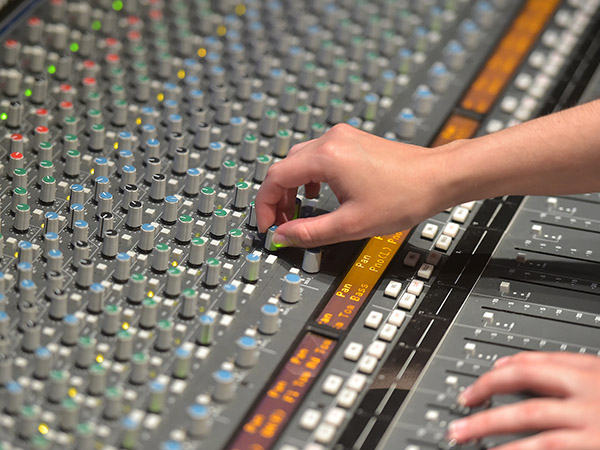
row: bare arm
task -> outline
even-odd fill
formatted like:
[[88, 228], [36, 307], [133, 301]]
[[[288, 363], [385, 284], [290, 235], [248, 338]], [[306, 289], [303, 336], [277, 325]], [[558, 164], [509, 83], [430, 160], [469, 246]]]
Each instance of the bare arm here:
[[[442, 210], [466, 201], [511, 194], [532, 195], [551, 195], [600, 191], [600, 179], [597, 175], [600, 165], [600, 100], [548, 116], [483, 137], [455, 142], [432, 149], [428, 149], [385, 140], [345, 125], [336, 125], [321, 138], [296, 145], [287, 158], [271, 167], [256, 200], [259, 229], [264, 232], [273, 223], [280, 224], [274, 241], [287, 245], [310, 247], [394, 232], [408, 228]], [[340, 201], [340, 207], [335, 211], [318, 217], [291, 221], [295, 195], [299, 186], [305, 185], [307, 197], [316, 196], [321, 182], [328, 183]]]

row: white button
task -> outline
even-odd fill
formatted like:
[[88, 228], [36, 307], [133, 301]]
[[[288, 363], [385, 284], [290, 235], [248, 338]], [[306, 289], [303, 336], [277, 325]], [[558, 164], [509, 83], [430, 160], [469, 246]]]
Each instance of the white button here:
[[448, 386], [452, 386], [453, 387], [457, 386], [458, 382], [458, 378], [456, 376], [452, 375], [448, 376], [447, 376], [445, 381]]
[[373, 342], [369, 345], [369, 346], [367, 350], [367, 354], [373, 356], [378, 359], [382, 358], [386, 350], [387, 345], [383, 342], [378, 340]]
[[409, 445], [403, 450], [421, 450], [421, 447], [420, 447], [416, 445]]
[[572, 18], [571, 14], [568, 10], [564, 9], [560, 9], [556, 14], [555, 17], [555, 21], [557, 25], [563, 28], [565, 28], [569, 26], [572, 20]]
[[413, 252], [409, 252], [406, 256], [404, 260], [404, 265], [408, 266], [409, 267], [416, 267], [419, 261], [420, 257], [419, 253]]
[[344, 408], [350, 408], [354, 404], [356, 400], [358, 395], [356, 391], [346, 388], [341, 391], [338, 397], [337, 401], [337, 405]]
[[321, 418], [321, 412], [317, 410], [308, 408], [304, 411], [300, 419], [299, 423], [300, 427], [306, 430], [310, 431], [314, 430], [317, 426]]
[[428, 410], [425, 415], [425, 418], [427, 421], [436, 422], [439, 420], [439, 411], [435, 410]]
[[440, 252], [435, 251], [431, 251], [428, 255], [426, 259], [426, 263], [436, 266], [438, 265], [441, 259], [442, 255]]
[[378, 328], [381, 323], [383, 319], [383, 314], [379, 312], [375, 311], [371, 311], [365, 320], [365, 326], [369, 328], [376, 329]]
[[[316, 443], [310, 443], [303, 447], [303, 450], [325, 450], [325, 447]], [[281, 450], [283, 450], [282, 448]]]
[[542, 36], [542, 43], [546, 46], [552, 48], [558, 44], [559, 39], [559, 35], [557, 31], [556, 30], [548, 29]]
[[532, 77], [530, 74], [526, 73], [520, 73], [516, 78], [514, 83], [517, 89], [519, 89], [525, 91], [529, 88], [532, 82]]
[[341, 426], [346, 417], [346, 413], [342, 408], [334, 407], [327, 412], [324, 418], [325, 422], [337, 427]]
[[329, 424], [323, 422], [317, 429], [315, 433], [315, 440], [320, 443], [324, 444], [328, 444], [332, 441], [334, 437], [336, 432], [336, 428]]
[[476, 203], [475, 201], [469, 201], [471, 202], [466, 202], [460, 205], [461, 207], [465, 208], [470, 211], [472, 211]]
[[536, 69], [538, 69], [542, 68], [545, 63], [546, 58], [545, 54], [541, 51], [533, 51], [529, 57], [528, 60], [530, 66]]
[[423, 263], [420, 267], [418, 271], [417, 276], [426, 280], [429, 280], [433, 274], [434, 266], [429, 264]]
[[299, 448], [288, 444], [281, 446], [279, 450], [299, 450]]
[[424, 238], [432, 240], [434, 239], [439, 227], [436, 225], [431, 223], [427, 223], [423, 229], [421, 233], [421, 237]]
[[484, 323], [491, 324], [494, 320], [494, 313], [489, 311], [484, 313], [482, 318]]
[[349, 377], [347, 384], [346, 383], [346, 388], [349, 389], [359, 392], [363, 390], [366, 384], [367, 378], [366, 376], [358, 373], [356, 373]]
[[363, 373], [368, 374], [372, 374], [375, 369], [379, 359], [374, 356], [368, 355], [364, 355], [360, 360], [358, 364], [358, 370]]
[[435, 247], [440, 250], [447, 251], [449, 248], [452, 242], [452, 238], [446, 235], [441, 235], [436, 242]]
[[476, 344], [469, 342], [470, 343], [466, 343], [464, 347], [465, 353], [466, 354], [472, 356], [474, 355], [476, 348]]
[[394, 310], [390, 315], [388, 318], [388, 323], [393, 325], [397, 327], [401, 326], [406, 316], [406, 312], [399, 310]]
[[503, 129], [504, 129], [504, 124], [501, 120], [497, 119], [492, 119], [487, 123], [486, 128], [486, 132], [489, 134], [495, 133]]
[[394, 337], [398, 328], [393, 325], [389, 323], [388, 323], [383, 326], [383, 327], [379, 334], [379, 339], [390, 342]]
[[464, 223], [468, 217], [469, 211], [468, 209], [462, 207], [458, 207], [454, 209], [452, 216], [452, 220], [459, 223]]
[[502, 111], [506, 113], [510, 114], [514, 112], [518, 106], [519, 100], [515, 97], [511, 96], [507, 96], [502, 99], [500, 106]]
[[353, 361], [357, 361], [360, 356], [362, 353], [363, 349], [363, 345], [359, 343], [355, 342], [350, 342], [347, 346], [344, 352], [344, 358]]
[[502, 281], [500, 284], [499, 289], [502, 294], [509, 294], [510, 292], [510, 282], [506, 281]]
[[413, 307], [416, 300], [416, 296], [413, 294], [407, 292], [402, 295], [398, 304], [398, 307], [404, 309], [409, 310]]
[[337, 375], [330, 374], [323, 383], [322, 388], [323, 392], [330, 395], [336, 395], [339, 391], [344, 381], [342, 377]]
[[407, 289], [407, 292], [413, 294], [418, 297], [421, 293], [424, 287], [424, 283], [422, 281], [418, 280], [413, 280], [410, 284]]
[[384, 295], [391, 298], [397, 298], [402, 288], [402, 284], [400, 282], [394, 281], [390, 281], [387, 286], [384, 292]]
[[459, 225], [455, 223], [449, 223], [444, 227], [443, 234], [443, 235], [450, 236], [448, 237], [454, 238], [456, 237], [460, 229]]

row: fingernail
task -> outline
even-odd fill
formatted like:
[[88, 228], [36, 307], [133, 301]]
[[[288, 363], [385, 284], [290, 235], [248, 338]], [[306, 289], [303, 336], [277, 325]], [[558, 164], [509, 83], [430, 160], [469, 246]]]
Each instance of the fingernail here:
[[472, 390], [471, 386], [470, 386], [466, 388], [465, 388], [458, 397], [457, 401], [463, 406], [467, 406], [469, 396]]
[[450, 423], [448, 427], [448, 439], [454, 439], [460, 442], [461, 441], [465, 440], [466, 434], [468, 427], [468, 419], [459, 419]]
[[291, 245], [291, 243], [287, 238], [286, 236], [280, 233], [275, 233], [273, 236], [272, 242], [274, 246], [278, 248], [287, 247]]
[[506, 356], [500, 358], [495, 361], [493, 367], [495, 368], [499, 368], [504, 366], [510, 361], [511, 357], [510, 356]]

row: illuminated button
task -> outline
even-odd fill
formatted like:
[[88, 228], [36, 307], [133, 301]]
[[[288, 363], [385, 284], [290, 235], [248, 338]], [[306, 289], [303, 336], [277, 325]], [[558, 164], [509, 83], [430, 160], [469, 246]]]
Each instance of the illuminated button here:
[[304, 429], [308, 431], [314, 430], [317, 426], [321, 418], [321, 412], [311, 408], [307, 408], [303, 413], [299, 421], [299, 426]]
[[337, 399], [337, 405], [343, 408], [347, 409], [352, 407], [356, 401], [358, 396], [357, 391], [348, 388], [344, 388], [340, 393]]
[[390, 342], [394, 337], [395, 336], [397, 331], [397, 327], [389, 323], [388, 323], [383, 326], [383, 327], [378, 335], [379, 339]]
[[461, 207], [465, 208], [470, 211], [472, 211], [476, 203], [475, 201], [469, 201], [471, 202], [466, 202], [460, 205]]
[[366, 387], [367, 378], [364, 374], [356, 373], [349, 378], [345, 388], [358, 392], [360, 392]]
[[[384, 342], [383, 342], [379, 340], [372, 342], [369, 346], [367, 350], [367, 355], [369, 355], [378, 359], [378, 360], [382, 358], [385, 353], [387, 346]], [[361, 370], [361, 372], [365, 372], [363, 371]]]
[[414, 294], [406, 292], [402, 296], [398, 304], [398, 307], [401, 308], [408, 310], [412, 309], [416, 300], [416, 296]]
[[455, 238], [457, 236], [460, 229], [459, 225], [455, 223], [448, 223], [444, 228], [442, 234], [451, 238]]
[[457, 377], [453, 375], [449, 375], [451, 376], [447, 376], [445, 380], [446, 385], [447, 385], [451, 387], [456, 387], [458, 384], [458, 377]]
[[419, 254], [415, 252], [408, 252], [403, 262], [404, 265], [410, 267], [416, 267], [420, 259], [420, 254]]
[[499, 288], [501, 294], [509, 294], [510, 292], [511, 287], [510, 286], [510, 282], [506, 281], [502, 281]]
[[372, 355], [367, 354], [363, 356], [360, 360], [358, 364], [358, 368], [359, 372], [367, 374], [373, 373], [376, 368], [378, 362], [378, 358]]
[[381, 323], [383, 319], [383, 315], [381, 312], [375, 311], [371, 311], [365, 320], [365, 326], [369, 328], [376, 329], [378, 328]]
[[336, 395], [342, 387], [344, 380], [341, 376], [330, 374], [323, 383], [322, 387], [322, 391], [327, 394], [332, 395]]
[[384, 294], [386, 296], [392, 298], [397, 298], [402, 288], [402, 284], [400, 282], [394, 281], [390, 281], [385, 289]]
[[429, 264], [425, 263], [420, 266], [420, 267], [418, 271], [417, 276], [426, 280], [429, 280], [433, 274], [434, 266], [433, 266]]
[[344, 358], [351, 361], [357, 361], [361, 355], [363, 351], [363, 345], [359, 343], [355, 342], [350, 342], [346, 347], [344, 351]]
[[406, 315], [407, 314], [403, 311], [397, 309], [392, 312], [388, 318], [388, 324], [390, 324], [396, 327], [400, 327], [403, 323], [405, 319]]
[[439, 227], [436, 225], [431, 223], [427, 223], [421, 232], [421, 237], [427, 239], [433, 240], [435, 237], [438, 231]]
[[413, 294], [418, 297], [421, 293], [424, 287], [424, 283], [422, 281], [418, 280], [412, 280], [407, 289], [407, 292]]
[[447, 251], [452, 243], [452, 238], [446, 235], [441, 235], [436, 242], [435, 245], [436, 248], [443, 251]]

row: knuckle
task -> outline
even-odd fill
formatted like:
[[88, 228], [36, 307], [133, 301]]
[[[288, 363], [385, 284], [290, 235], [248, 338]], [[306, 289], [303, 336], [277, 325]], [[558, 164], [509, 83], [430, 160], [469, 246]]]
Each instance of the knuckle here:
[[301, 246], [312, 243], [315, 237], [313, 232], [310, 227], [303, 223], [301, 223], [296, 227], [295, 232], [295, 236], [291, 239], [295, 245]]
[[281, 167], [277, 164], [273, 164], [268, 168], [267, 173], [267, 175], [265, 175], [271, 179], [272, 179], [276, 180], [279, 176], [281, 171]]

